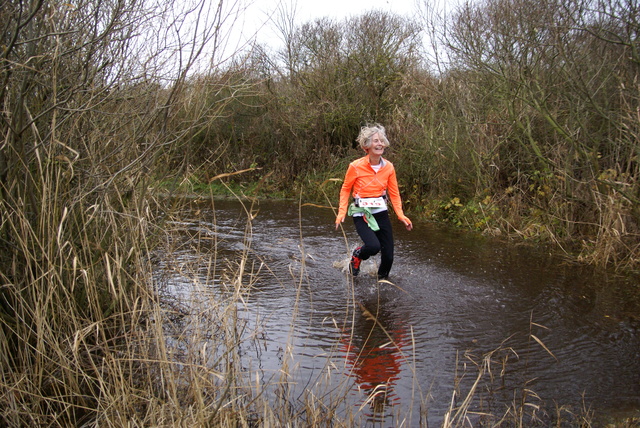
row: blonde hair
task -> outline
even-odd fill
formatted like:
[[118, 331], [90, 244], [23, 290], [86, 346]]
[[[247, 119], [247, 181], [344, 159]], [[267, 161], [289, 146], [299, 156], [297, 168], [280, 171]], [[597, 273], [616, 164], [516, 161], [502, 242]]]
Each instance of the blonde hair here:
[[390, 144], [387, 138], [386, 133], [384, 126], [377, 124], [373, 124], [371, 125], [367, 125], [362, 127], [358, 136], [356, 139], [362, 149], [363, 148], [366, 152], [371, 146], [371, 139], [373, 135], [378, 134], [380, 139], [383, 141], [385, 147], [389, 147]]

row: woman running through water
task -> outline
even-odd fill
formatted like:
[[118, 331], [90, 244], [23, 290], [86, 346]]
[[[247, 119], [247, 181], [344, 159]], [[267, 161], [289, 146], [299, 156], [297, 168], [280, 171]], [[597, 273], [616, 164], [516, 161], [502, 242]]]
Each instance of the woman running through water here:
[[[385, 148], [389, 146], [384, 127], [378, 124], [362, 127], [357, 140], [366, 155], [350, 163], [340, 193], [339, 209], [336, 219], [336, 231], [347, 215], [352, 215], [357, 232], [364, 244], [354, 250], [350, 264], [350, 271], [353, 276], [358, 276], [361, 262], [380, 252], [381, 262], [378, 271], [378, 279], [387, 279], [392, 266], [394, 254], [394, 245], [392, 229], [386, 202], [390, 200], [397, 217], [405, 226], [407, 230], [412, 230], [412, 222], [404, 215], [394, 165], [382, 157]], [[354, 201], [349, 206], [349, 199], [353, 190]]]

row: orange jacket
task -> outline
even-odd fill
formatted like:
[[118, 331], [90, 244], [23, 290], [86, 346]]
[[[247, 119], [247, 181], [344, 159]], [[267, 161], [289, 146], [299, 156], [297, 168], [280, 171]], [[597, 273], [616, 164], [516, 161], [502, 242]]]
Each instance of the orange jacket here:
[[378, 197], [387, 194], [400, 221], [411, 223], [409, 219], [405, 216], [403, 212], [401, 199], [394, 166], [391, 162], [381, 159], [383, 165], [377, 173], [371, 167], [368, 156], [365, 156], [350, 163], [340, 192], [339, 208], [336, 223], [342, 222], [347, 214], [349, 198], [353, 189], [353, 196], [359, 198]]

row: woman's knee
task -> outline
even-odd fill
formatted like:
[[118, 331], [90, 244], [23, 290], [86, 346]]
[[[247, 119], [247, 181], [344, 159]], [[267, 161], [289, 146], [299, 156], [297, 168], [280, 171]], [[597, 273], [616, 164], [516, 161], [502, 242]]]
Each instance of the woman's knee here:
[[367, 242], [366, 242], [364, 247], [363, 248], [364, 252], [366, 252], [367, 256], [373, 256], [377, 254], [381, 251], [381, 247], [379, 243]]

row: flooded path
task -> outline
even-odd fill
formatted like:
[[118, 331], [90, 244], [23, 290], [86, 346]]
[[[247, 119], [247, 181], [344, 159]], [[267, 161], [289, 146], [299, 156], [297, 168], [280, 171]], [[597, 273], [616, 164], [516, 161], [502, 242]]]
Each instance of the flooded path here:
[[[459, 406], [473, 386], [485, 354], [491, 353], [491, 373], [486, 374], [477, 388], [471, 410], [502, 416], [510, 406], [528, 409], [544, 420], [558, 413], [577, 414], [589, 409], [601, 418], [640, 414], [640, 304], [632, 279], [595, 274], [591, 269], [563, 263], [536, 249], [514, 246], [425, 223], [416, 223], [409, 233], [393, 217], [397, 256], [388, 283], [378, 283], [372, 274], [377, 257], [363, 263], [363, 273], [354, 281], [344, 270], [349, 253], [360, 242], [349, 219], [344, 222], [345, 235], [334, 230], [332, 210], [280, 201], [262, 201], [251, 210], [255, 217], [248, 226], [248, 213], [238, 201], [211, 201], [194, 206], [194, 212], [181, 223], [187, 241], [216, 246], [216, 270], [203, 265], [201, 283], [214, 290], [225, 282], [224, 271], [232, 271], [228, 263], [246, 256], [240, 281], [250, 288], [237, 311], [246, 323], [244, 334], [259, 340], [259, 345], [245, 345], [240, 353], [245, 368], [266, 384], [283, 379], [284, 364], [290, 396], [301, 397], [310, 389], [314, 395], [344, 395], [359, 425], [379, 423], [383, 426], [440, 426], [452, 402]], [[166, 274], [164, 291], [178, 300], [194, 294], [192, 281]], [[199, 260], [195, 246], [185, 245], [175, 256], [178, 261]]]

